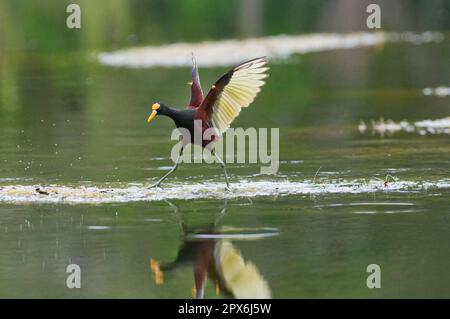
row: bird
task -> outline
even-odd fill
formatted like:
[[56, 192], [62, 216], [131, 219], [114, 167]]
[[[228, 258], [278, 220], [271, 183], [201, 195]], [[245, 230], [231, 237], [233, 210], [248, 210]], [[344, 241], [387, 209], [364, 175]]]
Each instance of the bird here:
[[242, 253], [227, 237], [227, 229], [219, 225], [226, 213], [228, 204], [225, 198], [224, 206], [213, 220], [203, 222], [201, 227], [188, 224], [179, 208], [168, 200], [164, 200], [174, 211], [176, 220], [182, 235], [183, 242], [178, 249], [176, 256], [172, 261], [161, 263], [155, 258], [150, 259], [149, 265], [155, 285], [164, 285], [164, 277], [172, 277], [181, 268], [187, 266], [191, 267], [194, 279], [193, 296], [199, 299], [204, 298], [206, 286], [208, 280], [214, 283], [216, 295], [222, 293], [226, 296], [230, 296], [241, 299], [266, 299], [271, 298], [271, 290], [269, 284], [258, 268], [253, 262], [246, 260]]
[[[191, 97], [189, 103], [185, 109], [174, 108], [162, 102], [153, 103], [151, 107], [152, 112], [147, 120], [148, 124], [160, 115], [167, 116], [173, 120], [177, 128], [189, 132], [191, 138], [183, 136], [182, 146], [173, 167], [149, 188], [161, 187], [161, 183], [171, 174], [175, 171], [180, 163], [185, 146], [189, 144], [200, 144], [204, 148], [208, 149], [217, 160], [224, 172], [226, 185], [226, 190], [230, 191], [230, 183], [225, 163], [214, 151], [214, 144], [229, 127], [233, 121], [239, 114], [241, 109], [249, 106], [261, 90], [268, 75], [268, 61], [265, 56], [252, 59], [241, 63], [232, 68], [218, 79], [210, 88], [206, 96], [204, 97], [195, 56], [192, 54], [191, 82], [187, 83], [191, 86]], [[213, 129], [215, 133], [208, 137], [203, 134], [209, 129]], [[198, 141], [193, 137], [200, 133], [202, 139]]]

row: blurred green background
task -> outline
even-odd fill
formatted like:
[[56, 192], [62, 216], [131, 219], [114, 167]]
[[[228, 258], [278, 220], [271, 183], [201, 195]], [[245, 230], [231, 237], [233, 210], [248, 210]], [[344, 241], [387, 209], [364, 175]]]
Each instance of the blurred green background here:
[[[180, 41], [197, 41], [201, 40], [289, 34], [324, 32], [345, 32], [366, 30], [366, 8], [370, 1], [357, 1], [345, 0], [331, 1], [323, 0], [311, 1], [241, 0], [219, 1], [195, 0], [176, 1], [148, 0], [75, 1], [55, 0], [25, 1], [1, 0], [0, 5], [0, 47], [2, 51], [54, 51], [79, 50], [111, 50], [131, 45], [158, 44]], [[404, 0], [394, 1], [385, 0], [376, 2], [382, 9], [382, 28], [387, 31], [417, 31], [449, 29], [450, 4], [444, 0]], [[82, 29], [75, 31], [65, 28], [67, 4], [78, 3], [82, 9]]]

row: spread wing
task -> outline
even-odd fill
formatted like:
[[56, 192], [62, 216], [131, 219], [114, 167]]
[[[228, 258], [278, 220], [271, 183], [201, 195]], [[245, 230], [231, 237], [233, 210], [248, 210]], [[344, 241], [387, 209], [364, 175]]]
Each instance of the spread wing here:
[[260, 57], [243, 63], [235, 67], [223, 76], [214, 84], [203, 102], [197, 112], [197, 117], [203, 119], [208, 118], [221, 135], [229, 128], [231, 123], [238, 115], [243, 107], [248, 107], [260, 91], [260, 89], [265, 83], [264, 79], [268, 76], [267, 72], [269, 68], [266, 66], [267, 62], [266, 57]]
[[191, 98], [189, 103], [188, 108], [196, 108], [200, 106], [203, 100], [203, 94], [201, 86], [200, 81], [197, 64], [194, 55], [192, 55], [192, 74], [191, 91]]

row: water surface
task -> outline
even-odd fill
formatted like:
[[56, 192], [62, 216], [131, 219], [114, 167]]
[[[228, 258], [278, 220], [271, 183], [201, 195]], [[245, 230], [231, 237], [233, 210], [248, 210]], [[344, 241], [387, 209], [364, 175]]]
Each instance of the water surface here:
[[[259, 175], [259, 164], [229, 164], [234, 193], [225, 193], [222, 172], [216, 165], [183, 164], [163, 189], [148, 191], [146, 187], [164, 173], [171, 164], [171, 120], [160, 117], [149, 126], [145, 122], [153, 102], [160, 101], [182, 108], [188, 100], [189, 69], [184, 67], [139, 69], [115, 68], [101, 65], [87, 52], [36, 52], [20, 56], [3, 53], [0, 119], [0, 297], [94, 297], [185, 298], [195, 296], [193, 267], [200, 264], [198, 257], [226, 251], [253, 265], [241, 271], [253, 278], [251, 282], [273, 297], [304, 298], [327, 297], [450, 297], [449, 177], [450, 163], [450, 142], [446, 134], [412, 134], [400, 131], [383, 137], [368, 130], [360, 133], [358, 124], [382, 117], [398, 122], [405, 120], [411, 123], [428, 119], [441, 119], [449, 116], [449, 98], [422, 94], [423, 88], [445, 86], [449, 83], [449, 41], [437, 43], [390, 43], [382, 47], [358, 48], [296, 55], [284, 63], [273, 64], [269, 81], [253, 105], [241, 113], [234, 127], [280, 127], [280, 170], [276, 176]], [[235, 287], [220, 286], [212, 274], [203, 295], [210, 298], [227, 298], [243, 292]], [[366, 266], [379, 263], [382, 270], [382, 288], [373, 290], [366, 288]], [[82, 289], [67, 289], [66, 266], [71, 263], [79, 264], [82, 270]], [[213, 67], [200, 70], [204, 87], [210, 86], [227, 68]], [[69, 190], [67, 197], [80, 199], [63, 201], [63, 189]], [[36, 193], [38, 187], [50, 195]]]

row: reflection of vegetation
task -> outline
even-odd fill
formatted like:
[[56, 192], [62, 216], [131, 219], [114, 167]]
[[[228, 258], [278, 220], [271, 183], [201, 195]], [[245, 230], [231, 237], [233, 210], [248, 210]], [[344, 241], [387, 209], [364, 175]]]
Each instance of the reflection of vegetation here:
[[3, 111], [5, 116], [10, 112], [14, 111], [20, 103], [20, 98], [18, 90], [19, 88], [14, 84], [17, 80], [17, 75], [15, 71], [14, 66], [8, 63], [0, 63], [2, 66], [2, 71], [0, 74], [1, 78], [0, 79], [0, 121], [3, 117]]

